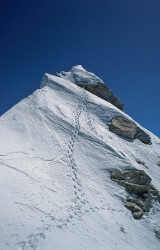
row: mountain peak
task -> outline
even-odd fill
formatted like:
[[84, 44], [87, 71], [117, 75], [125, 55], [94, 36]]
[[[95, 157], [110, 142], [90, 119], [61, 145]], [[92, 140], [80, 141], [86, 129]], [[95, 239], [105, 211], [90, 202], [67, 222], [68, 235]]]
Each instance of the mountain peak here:
[[73, 66], [71, 70], [74, 69], [76, 69], [86, 71], [83, 67], [82, 65], [77, 65]]
[[[160, 140], [150, 132], [140, 126], [136, 121], [107, 101], [101, 99], [90, 92], [94, 91], [97, 95], [106, 91], [107, 98], [107, 85], [100, 83], [94, 85], [90, 84], [80, 87], [69, 80], [49, 74], [45, 74], [40, 88], [17, 104], [0, 118], [0, 130], [1, 134], [0, 147], [0, 199], [1, 203], [0, 216], [0, 249], [7, 250], [19, 249], [28, 250], [34, 249], [43, 250], [57, 249], [62, 250], [78, 250], [83, 249], [92, 250], [99, 249], [120, 250], [124, 249], [131, 250], [140, 249], [151, 250], [159, 250], [160, 222]], [[66, 78], [75, 74], [85, 76], [89, 75], [89, 80], [94, 75], [76, 66], [71, 69], [70, 73], [66, 73]]]
[[[123, 111], [124, 109], [124, 105], [120, 100], [120, 99], [116, 97], [108, 87], [103, 81], [102, 79], [97, 76], [93, 73], [90, 72], [85, 69], [84, 69], [82, 65], [76, 65], [72, 67], [70, 71], [67, 72], [63, 71], [59, 72], [61, 73], [56, 73], [56, 76], [54, 76], [54, 81], [52, 76], [52, 84], [57, 83], [61, 79], [66, 80], [79, 86], [80, 87], [81, 87], [102, 99], [111, 103], [118, 108]], [[44, 77], [43, 77], [41, 85], [41, 87], [48, 85], [48, 78]], [[50, 85], [50, 80], [49, 83]]]
[[94, 74], [90, 72], [85, 69], [84, 69], [82, 65], [76, 65], [72, 67], [70, 71], [66, 72], [65, 71], [61, 71], [61, 72], [56, 74], [57, 76], [66, 80], [68, 80], [78, 85], [81, 84], [86, 85], [90, 84], [94, 85], [100, 83], [104, 83], [101, 79]]

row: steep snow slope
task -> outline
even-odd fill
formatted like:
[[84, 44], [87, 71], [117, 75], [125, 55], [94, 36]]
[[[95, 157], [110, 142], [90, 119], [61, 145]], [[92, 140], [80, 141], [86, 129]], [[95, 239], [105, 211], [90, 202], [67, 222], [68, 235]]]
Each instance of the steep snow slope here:
[[[1, 203], [0, 214], [0, 249], [10, 250], [19, 249], [59, 250], [100, 249], [114, 250], [118, 249], [135, 250], [159, 250], [160, 242], [155, 235], [155, 230], [160, 230], [160, 206], [159, 202], [153, 202], [151, 211], [143, 216], [141, 220], [135, 220], [130, 211], [125, 208], [123, 202], [128, 194], [123, 187], [110, 180], [110, 172], [114, 169], [125, 169], [132, 168], [143, 169], [150, 176], [155, 187], [160, 190], [160, 168], [157, 164], [160, 159], [160, 140], [149, 131], [145, 130], [151, 137], [152, 145], [146, 145], [137, 139], [133, 141], [126, 140], [109, 131], [108, 125], [111, 119], [117, 115], [121, 115], [132, 121], [132, 119], [111, 104], [89, 93], [67, 80], [46, 74], [43, 80], [43, 88], [38, 90], [15, 106], [0, 118], [0, 131], [1, 135], [0, 150], [0, 199]], [[144, 161], [148, 169], [137, 163], [137, 159]]]

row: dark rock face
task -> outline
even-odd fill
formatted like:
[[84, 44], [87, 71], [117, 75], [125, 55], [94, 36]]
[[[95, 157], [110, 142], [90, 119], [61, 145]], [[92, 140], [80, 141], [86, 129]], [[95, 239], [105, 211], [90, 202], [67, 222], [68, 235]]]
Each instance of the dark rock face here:
[[160, 161], [156, 164], [159, 166], [160, 166]]
[[159, 201], [160, 203], [160, 193], [151, 183], [149, 193], [151, 194], [152, 198]]
[[124, 105], [110, 90], [107, 86], [107, 85], [103, 83], [93, 84], [95, 85], [91, 84], [79, 84], [77, 83], [78, 86], [82, 87], [86, 90], [99, 97], [104, 100], [109, 102], [121, 110], [124, 111]]
[[136, 160], [138, 164], [143, 165], [147, 170], [148, 168], [145, 163], [146, 162], [144, 162], [140, 160]]
[[152, 198], [153, 199], [158, 200], [160, 203], [160, 194], [156, 188], [151, 184], [151, 179], [143, 170], [131, 169], [132, 170], [127, 170], [119, 171], [121, 170], [112, 171], [110, 179], [117, 182], [121, 185], [125, 187], [127, 191], [131, 194], [135, 194], [137, 198], [133, 198], [129, 196], [128, 195], [125, 204], [124, 202], [125, 207], [131, 211], [135, 219], [141, 219], [141, 218], [145, 212], [149, 212], [151, 205]]
[[[132, 198], [129, 196], [128, 195], [125, 204], [124, 202], [125, 207], [131, 211], [133, 215], [134, 218], [137, 219], [141, 219], [141, 218], [145, 212], [149, 212], [149, 211], [151, 207], [151, 199], [152, 201], [151, 195], [145, 194], [144, 195], [136, 198]], [[136, 210], [134, 209], [133, 211], [132, 207], [135, 207], [136, 209]], [[129, 208], [128, 203], [131, 204]]]
[[137, 126], [137, 130], [136, 133], [135, 138], [137, 138], [142, 142], [145, 144], [151, 144], [151, 139], [149, 135], [141, 129], [138, 127]]
[[134, 139], [136, 134], [136, 126], [133, 124], [128, 120], [121, 116], [118, 116], [116, 117], [111, 120], [111, 125], [110, 123], [109, 129], [110, 131], [116, 133], [116, 134], [128, 139]]
[[125, 233], [124, 227], [120, 227], [120, 231], [123, 233]]
[[156, 231], [155, 233], [157, 238], [160, 240], [160, 231]]
[[127, 139], [131, 139], [133, 140], [137, 138], [138, 139], [145, 144], [151, 144], [151, 139], [149, 135], [137, 126], [132, 123], [127, 119], [121, 116], [116, 116], [118, 117], [114, 117], [111, 121], [111, 123], [109, 127], [109, 130], [114, 133]]
[[143, 170], [131, 169], [132, 170], [127, 170], [121, 171], [117, 170], [112, 172], [111, 174], [111, 178], [112, 180], [117, 182], [123, 186], [125, 187], [128, 192], [133, 194], [140, 195], [146, 192], [150, 189], [150, 185], [151, 179]]
[[142, 209], [133, 202], [131, 201], [126, 201], [128, 202], [124, 202], [126, 203], [124, 204], [126, 208], [130, 210], [132, 213], [134, 218], [136, 219], [140, 219], [143, 215], [144, 213]]

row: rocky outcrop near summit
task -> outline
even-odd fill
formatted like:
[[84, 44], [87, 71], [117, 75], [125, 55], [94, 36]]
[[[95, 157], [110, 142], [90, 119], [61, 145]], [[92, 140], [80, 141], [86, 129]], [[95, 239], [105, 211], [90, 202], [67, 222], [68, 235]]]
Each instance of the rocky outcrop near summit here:
[[118, 108], [123, 111], [124, 111], [124, 105], [111, 91], [106, 84], [102, 83], [97, 83], [99, 84], [93, 85], [90, 84], [86, 85], [78, 84], [78, 86], [82, 87], [86, 90], [106, 101], [110, 102], [111, 103]]
[[133, 140], [137, 138], [138, 139], [145, 144], [151, 144], [151, 139], [149, 135], [136, 125], [132, 123], [127, 119], [121, 116], [116, 116], [111, 120], [111, 124], [109, 126], [109, 130], [114, 133], [127, 139], [131, 139]]
[[123, 111], [124, 109], [124, 105], [111, 91], [108, 87], [103, 81], [103, 80], [98, 77], [94, 74], [85, 70], [81, 65], [79, 65], [72, 67], [72, 68], [69, 72], [61, 71], [60, 73], [56, 73], [56, 77], [57, 76], [66, 80], [68, 80], [83, 88], [88, 91], [104, 100], [109, 102], [115, 106], [119, 109]]
[[151, 203], [152, 199], [157, 200], [160, 202], [160, 194], [156, 188], [151, 184], [151, 178], [142, 170], [132, 169], [128, 169], [130, 170], [126, 170], [120, 171], [121, 170], [112, 171], [110, 179], [114, 181], [125, 187], [125, 189], [131, 194], [129, 195], [134, 194], [135, 196], [134, 198], [130, 196], [127, 196], [126, 201], [124, 204], [126, 208], [130, 210], [132, 214], [135, 219], [141, 219], [141, 218], [145, 212], [149, 212], [149, 211], [151, 207]]

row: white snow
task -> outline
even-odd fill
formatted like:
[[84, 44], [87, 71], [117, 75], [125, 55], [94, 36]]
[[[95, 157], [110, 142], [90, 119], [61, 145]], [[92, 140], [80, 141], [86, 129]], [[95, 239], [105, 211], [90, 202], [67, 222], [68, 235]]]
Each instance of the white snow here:
[[[152, 182], [160, 191], [160, 168], [157, 164], [160, 159], [160, 139], [150, 132], [145, 130], [151, 137], [153, 145], [146, 145], [137, 139], [133, 141], [125, 140], [109, 131], [108, 125], [111, 119], [117, 115], [121, 115], [133, 121], [130, 117], [109, 103], [91, 94], [70, 81], [68, 76], [63, 78], [45, 74], [40, 89], [16, 105], [0, 118], [0, 131], [1, 135], [0, 154], [0, 249], [5, 250], [23, 249], [54, 250], [99, 250], [156, 250], [160, 249], [160, 242], [155, 235], [155, 230], [160, 230], [160, 203], [153, 202], [151, 211], [143, 216], [141, 220], [135, 220], [130, 211], [125, 208], [123, 202], [128, 194], [123, 187], [110, 180], [110, 171], [114, 169], [121, 169], [132, 168], [143, 169], [152, 178]], [[75, 70], [86, 73], [81, 66], [76, 66]], [[137, 163], [137, 159], [143, 161], [148, 168]], [[121, 227], [125, 229], [121, 232]]]
[[57, 76], [61, 78], [69, 81], [76, 84], [88, 85], [89, 84], [94, 85], [100, 83], [104, 83], [103, 80], [98, 77], [94, 74], [85, 70], [82, 65], [75, 65], [77, 66], [73, 66], [69, 72], [62, 71], [59, 73], [57, 73]]

